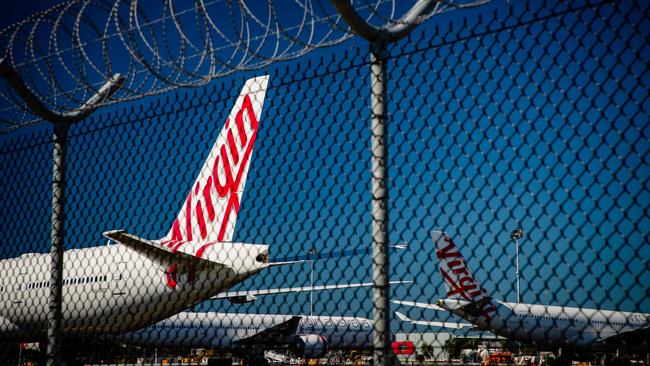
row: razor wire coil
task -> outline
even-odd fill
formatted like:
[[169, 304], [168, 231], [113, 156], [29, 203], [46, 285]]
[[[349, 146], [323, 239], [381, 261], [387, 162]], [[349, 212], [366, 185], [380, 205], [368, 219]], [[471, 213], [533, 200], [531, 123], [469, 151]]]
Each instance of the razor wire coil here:
[[[105, 103], [112, 104], [170, 91], [180, 87], [199, 87], [217, 78], [237, 72], [264, 68], [275, 62], [298, 58], [316, 49], [337, 45], [351, 38], [354, 34], [331, 6], [322, 1], [270, 1], [266, 4], [245, 1], [195, 0], [190, 7], [168, 0], [152, 3], [127, 2], [123, 0], [107, 1], [70, 0], [35, 14], [0, 31], [0, 45], [3, 59], [23, 77], [29, 89], [49, 108], [62, 112], [73, 110], [97, 92], [98, 88], [116, 72], [124, 75], [126, 80], [120, 91]], [[3, 129], [4, 133], [40, 122], [15, 93], [3, 84], [0, 95]], [[393, 0], [378, 0], [373, 2], [355, 2], [356, 9], [370, 22], [399, 24], [400, 5]], [[416, 21], [421, 22], [436, 14], [460, 5], [441, 1], [429, 15]]]

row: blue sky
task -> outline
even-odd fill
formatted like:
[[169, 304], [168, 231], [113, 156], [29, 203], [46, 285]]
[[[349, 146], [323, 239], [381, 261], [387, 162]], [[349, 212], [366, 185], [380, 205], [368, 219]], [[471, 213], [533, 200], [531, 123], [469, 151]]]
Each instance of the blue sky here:
[[[389, 68], [389, 175], [390, 243], [408, 243], [410, 250], [390, 255], [392, 279], [414, 279], [417, 283], [394, 290], [394, 298], [432, 302], [444, 294], [428, 235], [432, 229], [445, 229], [457, 242], [478, 279], [495, 298], [514, 301], [514, 246], [508, 233], [519, 226], [527, 232], [521, 243], [522, 301], [650, 312], [649, 188], [648, 65], [648, 21], [640, 18], [647, 9], [633, 9], [631, 4], [572, 5], [576, 10], [566, 11], [558, 4], [552, 16], [540, 9], [538, 21], [525, 14], [521, 26], [508, 16], [505, 25], [491, 19], [506, 17], [505, 3], [498, 3], [468, 13], [467, 24], [447, 14], [423, 24], [412, 36], [393, 47]], [[274, 257], [303, 254], [313, 246], [322, 252], [370, 246], [370, 182], [369, 79], [367, 45], [359, 39], [310, 54], [304, 59], [218, 80], [205, 87], [105, 108], [69, 132], [67, 245], [70, 249], [104, 244], [101, 232], [117, 228], [155, 239], [166, 234], [246, 77], [266, 73], [271, 77], [257, 142], [237, 226], [236, 241], [270, 243]], [[28, 251], [45, 252], [49, 245], [51, 154], [46, 125], [3, 138], [0, 154], [3, 259]], [[370, 289], [315, 294], [315, 313], [371, 316]], [[317, 284], [369, 280], [371, 260], [363, 256], [315, 262]], [[242, 311], [307, 313], [308, 294], [261, 299], [253, 305], [206, 304], [200, 307]], [[244, 284], [241, 289], [309, 284], [309, 265], [275, 269]]]

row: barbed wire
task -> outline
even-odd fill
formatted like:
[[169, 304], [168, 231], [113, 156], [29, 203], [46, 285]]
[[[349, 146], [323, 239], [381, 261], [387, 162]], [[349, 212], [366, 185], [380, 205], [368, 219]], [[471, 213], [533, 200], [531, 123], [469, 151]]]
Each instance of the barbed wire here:
[[[210, 0], [196, 0], [189, 6], [169, 0], [142, 4], [136, 1], [118, 0], [111, 1], [71, 0], [35, 14], [0, 31], [0, 44], [4, 61], [22, 77], [26, 85], [46, 107], [61, 112], [73, 110], [98, 91], [102, 85], [116, 73], [123, 75], [125, 80], [119, 91], [103, 103], [109, 104], [166, 92], [177, 88], [202, 86], [214, 79], [240, 71], [248, 71], [266, 67], [274, 62], [293, 59], [304, 55], [315, 49], [337, 45], [351, 38], [354, 33], [327, 0], [296, 0], [257, 2]], [[0, 83], [0, 133], [8, 133], [18, 128], [42, 122], [5, 83]], [[369, 24], [378, 23], [382, 26], [404, 23], [401, 17], [408, 10], [396, 0], [354, 1], [354, 8]], [[479, 0], [465, 3], [438, 2], [429, 14], [414, 20], [419, 23], [443, 11], [488, 2]]]

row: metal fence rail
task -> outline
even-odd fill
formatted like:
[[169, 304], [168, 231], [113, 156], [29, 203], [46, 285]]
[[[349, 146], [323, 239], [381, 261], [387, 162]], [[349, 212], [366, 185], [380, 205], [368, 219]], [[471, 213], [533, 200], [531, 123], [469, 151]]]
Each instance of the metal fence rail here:
[[[125, 362], [151, 364], [182, 357], [187, 363], [240, 357], [250, 364], [260, 364], [265, 350], [292, 357], [317, 356], [329, 364], [362, 356], [364, 362], [379, 349], [384, 363], [416, 363], [416, 355], [426, 355], [426, 362], [463, 358], [468, 362], [490, 353], [493, 362], [506, 362], [510, 351], [520, 360], [555, 349], [554, 362], [577, 360], [605, 362], [617, 356], [647, 361], [650, 318], [649, 198], [649, 6], [644, 2], [559, 2], [546, 3], [495, 3], [421, 24], [410, 36], [386, 46], [386, 224], [387, 281], [414, 281], [392, 284], [386, 289], [388, 342], [373, 345], [373, 311], [378, 308], [370, 286], [342, 288], [347, 284], [373, 283], [372, 156], [371, 107], [371, 60], [366, 43], [352, 43], [302, 59], [267, 67], [268, 85], [260, 72], [240, 72], [199, 87], [103, 107], [81, 123], [69, 126], [66, 187], [65, 256], [63, 274], [63, 335], [61, 355], [70, 364]], [[52, 126], [41, 124], [0, 136], [1, 275], [0, 280], [0, 364], [45, 359], [41, 352], [15, 344], [42, 340], [45, 334], [49, 273], [33, 270], [49, 263], [44, 255], [50, 246]], [[301, 292], [261, 294], [256, 290], [301, 287]], [[310, 289], [314, 286], [339, 285], [340, 289]], [[225, 212], [236, 216], [236, 223], [223, 219]], [[265, 268], [271, 262], [299, 261]], [[221, 244], [206, 245], [213, 235]]]

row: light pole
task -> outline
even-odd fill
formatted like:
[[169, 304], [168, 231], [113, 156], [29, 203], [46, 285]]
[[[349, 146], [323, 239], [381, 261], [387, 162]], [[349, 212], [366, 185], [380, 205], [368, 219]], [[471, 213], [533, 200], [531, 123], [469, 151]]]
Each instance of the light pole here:
[[523, 237], [524, 233], [522, 229], [518, 228], [511, 233], [510, 238], [515, 241], [516, 247], [516, 297], [517, 295], [516, 302], [520, 304], [520, 281], [519, 258], [519, 239]]
[[[313, 314], [313, 301], [314, 271], [314, 262], [313, 258], [311, 259], [310, 260], [311, 269], [310, 282], [310, 316], [314, 315]], [[311, 257], [312, 256], [317, 254], [317, 250], [313, 247], [311, 247], [308, 253]]]

